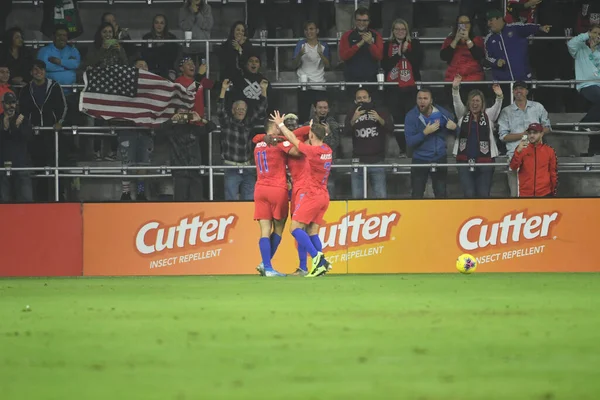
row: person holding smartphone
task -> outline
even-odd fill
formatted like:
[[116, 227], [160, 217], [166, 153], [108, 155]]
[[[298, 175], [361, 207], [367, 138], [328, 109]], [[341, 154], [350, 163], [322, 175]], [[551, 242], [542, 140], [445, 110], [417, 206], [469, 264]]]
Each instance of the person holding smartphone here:
[[[484, 80], [484, 74], [481, 62], [485, 57], [484, 44], [483, 38], [474, 34], [469, 16], [465, 15], [459, 15], [456, 20], [456, 23], [451, 34], [445, 39], [440, 52], [441, 59], [447, 63], [448, 67], [445, 74], [445, 82], [452, 82], [455, 76], [460, 75], [463, 82]], [[464, 85], [460, 87], [460, 94], [462, 98], [466, 98], [470, 89], [476, 88], [468, 85]]]
[[88, 52], [86, 59], [86, 64], [87, 68], [100, 67], [119, 64], [126, 65], [128, 64], [128, 59], [124, 50], [120, 45], [115, 35], [115, 31], [113, 25], [107, 22], [103, 22], [98, 28], [95, 35], [93, 44]]

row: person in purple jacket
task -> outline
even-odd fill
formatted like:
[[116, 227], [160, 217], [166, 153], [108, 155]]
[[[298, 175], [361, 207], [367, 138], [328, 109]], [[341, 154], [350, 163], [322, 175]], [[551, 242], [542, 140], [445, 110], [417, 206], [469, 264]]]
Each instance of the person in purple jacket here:
[[551, 27], [550, 25], [527, 24], [519, 23], [507, 24], [504, 20], [502, 13], [498, 10], [491, 10], [487, 13], [488, 25], [491, 31], [485, 38], [484, 43], [487, 61], [491, 64], [492, 72], [494, 80], [499, 81], [525, 81], [531, 79], [531, 74], [528, 59], [528, 38], [540, 31], [548, 33]]

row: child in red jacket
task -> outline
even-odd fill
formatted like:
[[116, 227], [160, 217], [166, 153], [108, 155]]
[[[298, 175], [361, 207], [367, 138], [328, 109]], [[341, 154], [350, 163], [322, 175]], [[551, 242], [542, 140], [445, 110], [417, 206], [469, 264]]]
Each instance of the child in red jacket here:
[[527, 140], [523, 139], [517, 148], [510, 164], [510, 168], [514, 170], [518, 169], [519, 191], [519, 197], [544, 197], [555, 196], [557, 185], [557, 158], [554, 149], [549, 145], [542, 143], [543, 129], [542, 124], [534, 123], [527, 128]]

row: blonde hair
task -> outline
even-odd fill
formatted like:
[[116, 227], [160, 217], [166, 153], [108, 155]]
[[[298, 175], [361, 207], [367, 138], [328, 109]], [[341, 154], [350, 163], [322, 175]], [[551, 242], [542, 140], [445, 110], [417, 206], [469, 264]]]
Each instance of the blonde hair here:
[[394, 35], [394, 29], [397, 24], [405, 25], [403, 26], [405, 27], [407, 32], [405, 41], [411, 42], [411, 35], [408, 23], [404, 19], [398, 18], [393, 21], [393, 22], [391, 26], [391, 33], [389, 39], [391, 41], [397, 40], [396, 39]]
[[470, 106], [471, 102], [474, 97], [478, 96], [481, 98], [482, 102], [482, 112], [485, 112], [486, 106], [485, 97], [481, 91], [477, 89], [472, 89], [468, 94], [467, 100], [467, 104], [466, 105], [470, 112]]

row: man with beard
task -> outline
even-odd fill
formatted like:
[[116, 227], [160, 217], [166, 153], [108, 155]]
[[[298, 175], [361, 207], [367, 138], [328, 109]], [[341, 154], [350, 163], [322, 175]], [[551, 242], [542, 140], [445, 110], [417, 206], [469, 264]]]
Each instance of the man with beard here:
[[[431, 91], [425, 87], [417, 92], [417, 106], [407, 113], [405, 120], [405, 133], [407, 146], [413, 149], [412, 164], [442, 164], [447, 162], [447, 148], [446, 141], [449, 134], [454, 135], [458, 125], [453, 121], [453, 115], [442, 107], [434, 103]], [[447, 167], [437, 167], [434, 172], [428, 167], [412, 167], [411, 172], [411, 178], [412, 198], [417, 199], [423, 198], [428, 178], [431, 173], [433, 190], [436, 198], [443, 198], [447, 196], [446, 189]]]
[[[23, 115], [17, 112], [17, 99], [14, 93], [8, 92], [3, 95], [2, 104], [5, 110], [0, 116], [0, 159], [3, 167], [22, 168], [31, 166], [28, 144], [33, 135], [31, 123]], [[33, 202], [32, 183], [29, 171], [12, 171], [10, 176], [4, 176], [0, 175], [0, 194], [2, 202], [18, 201], [19, 202]]]
[[[359, 88], [355, 94], [355, 104], [357, 108], [352, 110], [347, 114], [345, 122], [345, 134], [352, 135], [353, 151], [352, 156], [354, 160], [366, 164], [383, 163], [385, 158], [387, 146], [387, 136], [393, 133], [394, 126], [391, 116], [385, 111], [373, 105], [369, 92], [363, 88]], [[368, 180], [375, 198], [380, 199], [387, 197], [386, 178], [385, 168], [381, 167], [367, 169]], [[358, 168], [356, 172], [352, 172], [351, 178], [352, 194], [354, 199], [364, 198], [364, 177], [362, 168]]]

